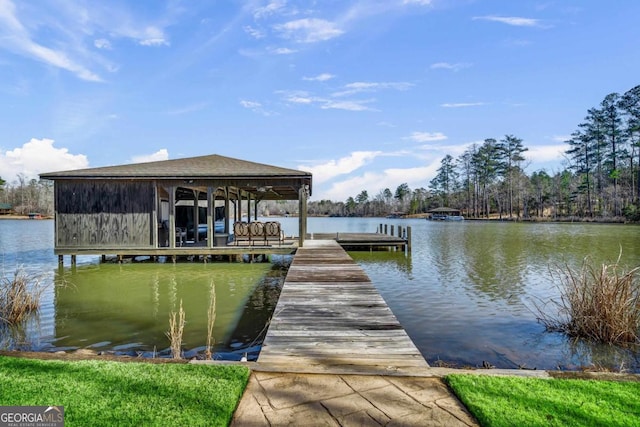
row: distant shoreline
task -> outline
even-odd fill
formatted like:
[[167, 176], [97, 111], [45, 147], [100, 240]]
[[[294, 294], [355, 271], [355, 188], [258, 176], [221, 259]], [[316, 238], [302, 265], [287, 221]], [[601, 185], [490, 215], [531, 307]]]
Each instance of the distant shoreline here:
[[33, 218], [29, 218], [29, 216], [25, 215], [13, 215], [9, 214], [11, 215], [0, 215], [0, 220], [52, 220], [55, 218], [51, 217]]

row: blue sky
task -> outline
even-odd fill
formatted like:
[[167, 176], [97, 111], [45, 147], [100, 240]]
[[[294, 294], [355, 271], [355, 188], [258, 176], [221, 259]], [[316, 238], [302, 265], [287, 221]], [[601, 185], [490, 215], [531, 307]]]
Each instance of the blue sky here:
[[456, 157], [472, 144], [512, 134], [525, 141], [528, 173], [544, 168], [551, 173], [562, 169], [564, 140], [575, 130], [589, 108], [597, 106], [607, 93], [623, 92], [640, 83], [640, 2], [633, 0], [595, 1], [351, 0], [300, 1], [272, 0], [240, 1], [0, 0], [0, 177], [12, 183], [19, 172], [30, 178], [42, 172], [216, 154], [313, 172], [313, 199], [344, 200], [366, 189], [372, 198], [381, 190], [407, 183], [411, 189], [427, 186], [446, 153]]

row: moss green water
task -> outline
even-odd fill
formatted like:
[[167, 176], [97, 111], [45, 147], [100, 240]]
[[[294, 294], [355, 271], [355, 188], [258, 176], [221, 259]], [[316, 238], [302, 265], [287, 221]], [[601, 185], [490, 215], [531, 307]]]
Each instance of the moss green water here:
[[204, 349], [207, 330], [207, 315], [211, 294], [215, 292], [216, 301], [215, 342], [219, 344], [226, 343], [237, 324], [246, 303], [260, 281], [270, 269], [271, 264], [215, 264], [194, 263], [162, 264], [149, 263], [132, 265], [102, 264], [66, 270], [56, 277], [56, 310], [55, 321], [56, 347], [86, 347], [122, 350], [130, 349], [138, 351], [166, 351], [169, 342], [165, 334], [168, 329], [170, 312], [177, 312], [181, 301], [185, 312], [186, 322], [183, 339], [183, 348], [193, 350]]

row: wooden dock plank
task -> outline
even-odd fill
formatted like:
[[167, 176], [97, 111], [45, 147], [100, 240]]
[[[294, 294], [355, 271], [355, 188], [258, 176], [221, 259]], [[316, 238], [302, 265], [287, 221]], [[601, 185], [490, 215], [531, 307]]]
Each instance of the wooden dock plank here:
[[429, 367], [427, 363], [364, 272], [335, 241], [305, 241], [305, 246], [298, 249], [290, 268], [257, 362], [288, 366], [297, 371], [306, 370], [328, 372], [342, 372], [346, 369], [367, 372], [398, 372], [410, 373], [412, 369]]

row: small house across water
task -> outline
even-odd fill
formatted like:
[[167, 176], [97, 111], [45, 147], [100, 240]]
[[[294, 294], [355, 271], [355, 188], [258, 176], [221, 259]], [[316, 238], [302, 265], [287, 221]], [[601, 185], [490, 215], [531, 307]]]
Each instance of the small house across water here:
[[464, 220], [464, 218], [461, 214], [461, 211], [458, 209], [446, 207], [438, 207], [427, 212], [431, 215], [426, 219], [436, 220], [440, 220], [455, 221]]
[[[257, 220], [257, 205], [262, 200], [297, 200], [299, 204], [299, 227], [297, 244], [302, 245], [306, 231], [307, 200], [311, 193], [312, 175], [306, 172], [215, 155], [152, 162], [40, 174], [41, 179], [54, 180], [55, 226], [55, 253], [62, 259], [63, 255], [95, 254], [140, 255], [205, 255], [256, 252], [252, 249], [258, 243], [263, 244], [260, 253], [286, 251], [281, 241], [275, 242], [265, 237], [263, 241], [257, 238], [230, 245], [235, 225], [245, 216], [249, 222]], [[252, 228], [273, 231], [274, 225]]]

